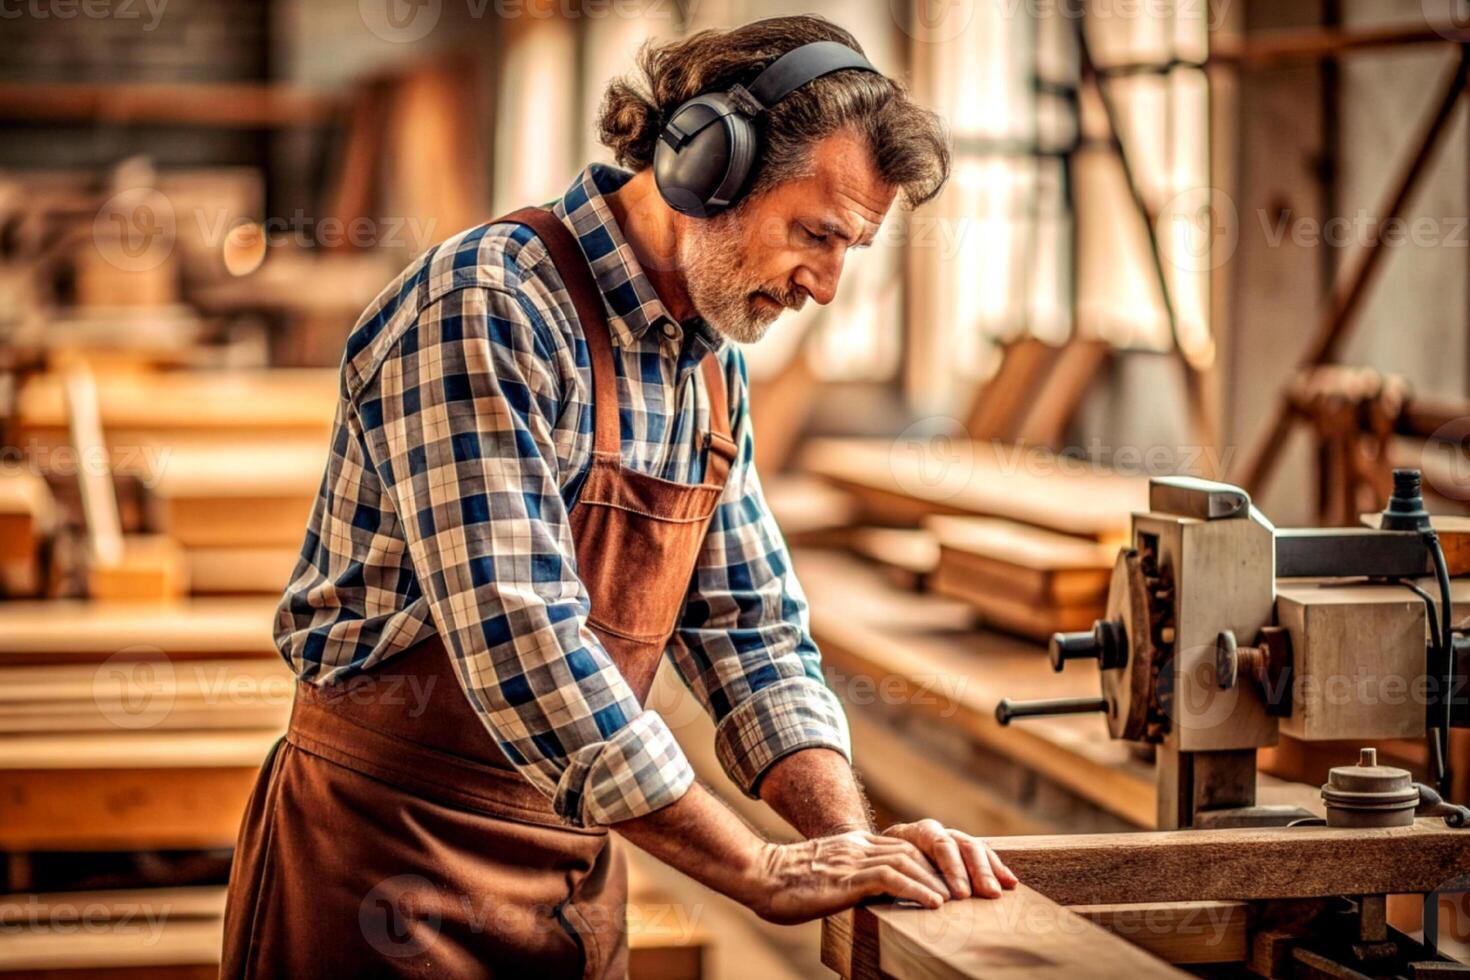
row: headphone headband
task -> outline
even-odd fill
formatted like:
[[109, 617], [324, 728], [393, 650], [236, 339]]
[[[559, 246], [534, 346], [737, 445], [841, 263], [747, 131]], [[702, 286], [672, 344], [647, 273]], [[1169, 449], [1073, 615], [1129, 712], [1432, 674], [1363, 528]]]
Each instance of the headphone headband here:
[[816, 79], [840, 70], [857, 69], [877, 74], [877, 69], [860, 53], [844, 44], [832, 40], [806, 44], [792, 50], [781, 56], [764, 70], [746, 89], [765, 108], [772, 107], [798, 89]]

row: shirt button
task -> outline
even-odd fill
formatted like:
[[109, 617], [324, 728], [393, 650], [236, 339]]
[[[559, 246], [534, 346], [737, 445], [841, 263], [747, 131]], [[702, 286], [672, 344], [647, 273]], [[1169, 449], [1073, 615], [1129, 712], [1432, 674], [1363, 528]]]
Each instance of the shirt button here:
[[666, 321], [662, 327], [662, 332], [665, 337], [670, 340], [676, 340], [679, 335], [678, 328], [673, 324]]

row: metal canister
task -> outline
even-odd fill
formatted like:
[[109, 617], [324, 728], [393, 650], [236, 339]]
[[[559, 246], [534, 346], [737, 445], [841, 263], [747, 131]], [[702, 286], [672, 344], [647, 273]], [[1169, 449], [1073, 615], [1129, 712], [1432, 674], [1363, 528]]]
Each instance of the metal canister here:
[[1412, 825], [1420, 798], [1410, 772], [1399, 768], [1378, 765], [1375, 748], [1362, 748], [1358, 765], [1336, 767], [1330, 770], [1328, 782], [1320, 790], [1326, 810], [1328, 827], [1367, 828]]

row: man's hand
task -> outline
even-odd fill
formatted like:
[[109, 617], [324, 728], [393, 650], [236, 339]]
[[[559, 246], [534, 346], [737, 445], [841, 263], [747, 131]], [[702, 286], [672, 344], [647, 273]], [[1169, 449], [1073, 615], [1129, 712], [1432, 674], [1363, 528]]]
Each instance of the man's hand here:
[[909, 842], [941, 871], [953, 897], [959, 899], [973, 896], [991, 899], [1000, 897], [1003, 889], [1014, 889], [1019, 880], [982, 841], [960, 831], [946, 828], [938, 820], [926, 819], [914, 823], [896, 824], [883, 831], [884, 836]]
[[834, 914], [858, 904], [862, 899], [881, 895], [911, 901], [928, 908], [937, 908], [952, 896], [950, 891], [915, 844], [861, 830], [787, 844], [766, 843], [747, 883], [748, 889], [739, 899], [763, 918], [779, 924], [793, 924]]

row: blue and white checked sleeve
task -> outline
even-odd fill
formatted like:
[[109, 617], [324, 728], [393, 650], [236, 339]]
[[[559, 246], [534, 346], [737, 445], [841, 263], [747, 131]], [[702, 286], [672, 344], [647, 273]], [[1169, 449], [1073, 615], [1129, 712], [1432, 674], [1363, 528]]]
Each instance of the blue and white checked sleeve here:
[[563, 384], [556, 364], [566, 362], [565, 339], [553, 336], [538, 312], [517, 294], [492, 287], [456, 289], [426, 307], [355, 401], [355, 416], [366, 451], [397, 512], [414, 571], [470, 700], [508, 758], [570, 824], [607, 825], [649, 813], [679, 799], [694, 781], [693, 771], [662, 717], [643, 708], [586, 621], [590, 600], [576, 572], [574, 543], [559, 485], [556, 427]]
[[669, 654], [681, 676], [716, 723], [716, 751], [723, 768], [744, 793], [756, 798], [761, 778], [775, 761], [802, 748], [833, 748], [851, 760], [850, 735], [842, 706], [823, 680], [819, 653], [810, 635], [807, 602], [794, 575], [784, 539], [766, 503], [753, 463], [753, 436], [748, 406], [744, 360], [736, 349], [727, 368], [727, 388], [733, 408], [732, 431], [740, 452], [710, 527]]

